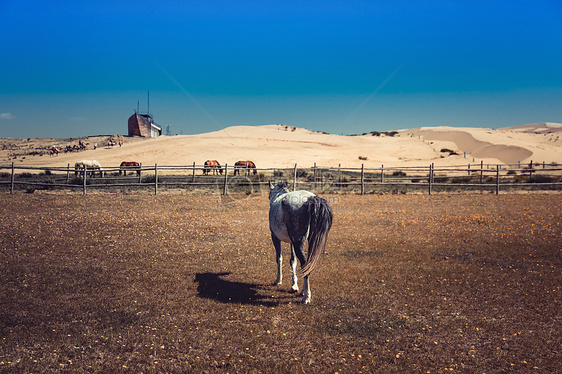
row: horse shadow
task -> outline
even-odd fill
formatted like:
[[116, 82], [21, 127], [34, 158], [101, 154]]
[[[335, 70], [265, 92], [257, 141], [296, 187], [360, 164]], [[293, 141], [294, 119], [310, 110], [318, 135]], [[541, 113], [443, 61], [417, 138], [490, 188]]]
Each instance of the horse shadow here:
[[260, 289], [267, 289], [267, 287], [253, 284], [231, 281], [221, 278], [230, 274], [229, 272], [215, 273], [208, 273], [197, 273], [195, 277], [195, 282], [198, 283], [197, 290], [200, 297], [215, 300], [224, 303], [258, 305], [271, 307], [280, 305], [280, 300], [258, 294]]

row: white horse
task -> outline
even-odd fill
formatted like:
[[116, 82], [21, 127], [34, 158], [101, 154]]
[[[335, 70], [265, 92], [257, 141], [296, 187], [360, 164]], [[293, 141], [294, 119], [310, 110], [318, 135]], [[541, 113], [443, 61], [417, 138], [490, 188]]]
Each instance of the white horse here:
[[[311, 302], [311, 291], [309, 283], [309, 275], [319, 263], [324, 252], [329, 230], [332, 224], [333, 213], [331, 208], [326, 200], [305, 190], [290, 192], [286, 189], [286, 183], [281, 182], [276, 185], [270, 184], [270, 192], [269, 197], [270, 201], [269, 222], [272, 240], [276, 251], [277, 267], [277, 278], [274, 284], [279, 286], [282, 282], [282, 264], [281, 241], [291, 244], [291, 253], [290, 264], [292, 271], [292, 292], [298, 292], [296, 261], [295, 257], [299, 259], [301, 267], [298, 273], [304, 277], [302, 296], [303, 303], [307, 304]], [[308, 254], [305, 261], [304, 244], [308, 238]]]
[[78, 176], [78, 173], [82, 174], [86, 167], [92, 174], [92, 176], [95, 176], [96, 170], [99, 171], [100, 177], [103, 177], [103, 169], [100, 163], [96, 160], [82, 160], [75, 163], [75, 176]]

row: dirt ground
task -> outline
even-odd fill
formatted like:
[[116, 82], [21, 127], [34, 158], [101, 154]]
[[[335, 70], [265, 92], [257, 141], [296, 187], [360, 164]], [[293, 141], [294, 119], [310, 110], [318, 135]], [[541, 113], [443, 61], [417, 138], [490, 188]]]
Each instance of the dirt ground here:
[[285, 244], [284, 284], [272, 286], [276, 274], [273, 249], [268, 230], [268, 201], [266, 195], [236, 200], [210, 194], [91, 193], [87, 194], [40, 191], [33, 193], [0, 194], [0, 372], [201, 372], [260, 373], [265, 372], [348, 373], [371, 372], [400, 373], [430, 373], [559, 372], [562, 359], [562, 254], [561, 199], [559, 193], [443, 195], [326, 195], [334, 210], [334, 222], [322, 267], [311, 275], [312, 305], [301, 305], [299, 296], [289, 293], [289, 250]]

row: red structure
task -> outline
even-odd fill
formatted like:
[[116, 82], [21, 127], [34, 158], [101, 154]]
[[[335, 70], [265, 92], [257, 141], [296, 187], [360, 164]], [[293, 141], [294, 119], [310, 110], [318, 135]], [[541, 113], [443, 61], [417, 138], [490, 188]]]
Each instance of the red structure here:
[[151, 137], [155, 138], [161, 135], [162, 133], [161, 127], [155, 124], [153, 118], [151, 114], [140, 114], [135, 112], [128, 120], [128, 136], [132, 136]]

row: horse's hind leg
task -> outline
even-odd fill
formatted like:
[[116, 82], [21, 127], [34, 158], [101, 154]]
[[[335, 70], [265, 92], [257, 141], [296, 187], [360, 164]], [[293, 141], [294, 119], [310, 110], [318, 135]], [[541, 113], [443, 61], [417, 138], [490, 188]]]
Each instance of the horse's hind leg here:
[[296, 274], [296, 259], [295, 252], [293, 244], [291, 244], [291, 254], [290, 263], [292, 274], [292, 283], [291, 292], [297, 292], [299, 291], [297, 275]]
[[[292, 238], [294, 245], [294, 252], [300, 263], [302, 267], [306, 261], [304, 251], [305, 238], [300, 239]], [[302, 299], [303, 303], [308, 304], [311, 302], [311, 295], [309, 283], [309, 276], [305, 276], [304, 281], [303, 288], [301, 294], [303, 297]]]
[[282, 283], [282, 258], [281, 243], [279, 239], [272, 233], [271, 232], [271, 237], [276, 251], [277, 273], [277, 277], [274, 283], [274, 285], [281, 285]]
[[308, 275], [304, 277], [303, 290], [302, 289], [303, 300], [302, 298], [303, 303], [307, 304], [311, 303], [311, 291], [309, 281], [309, 275]]

